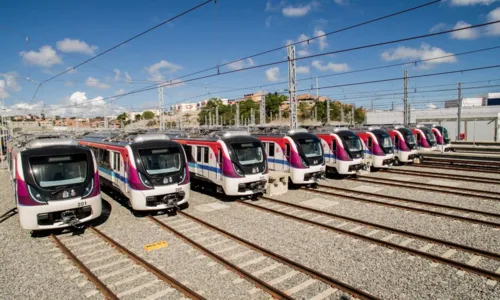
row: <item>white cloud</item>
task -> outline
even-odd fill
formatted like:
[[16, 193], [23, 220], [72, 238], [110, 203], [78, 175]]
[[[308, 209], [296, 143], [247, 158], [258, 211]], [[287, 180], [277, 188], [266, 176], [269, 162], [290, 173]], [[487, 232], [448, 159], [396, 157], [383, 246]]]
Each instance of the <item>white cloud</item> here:
[[328, 48], [327, 37], [328, 36], [322, 36], [326, 34], [323, 30], [316, 28], [314, 32], [314, 36], [317, 37], [318, 37], [319, 43], [319, 48], [320, 50], [324, 50], [327, 46]]
[[[500, 23], [495, 23], [497, 24], [493, 24], [486, 27], [486, 34], [493, 36], [495, 36], [500, 35]], [[488, 13], [487, 18], [488, 21], [491, 22], [500, 20], [500, 7], [497, 8]]]
[[227, 65], [227, 67], [231, 70], [239, 70], [245, 68], [250, 67], [255, 65], [253, 60], [251, 58], [247, 58], [249, 59], [236, 61]]
[[56, 43], [58, 51], [59, 50], [65, 53], [79, 53], [89, 55], [95, 55], [95, 51], [99, 48], [98, 47], [94, 45], [90, 45], [83, 41], [76, 39], [72, 39], [66, 38], [63, 40], [59, 41]]
[[177, 71], [182, 69], [182, 66], [177, 65], [169, 62], [165, 60], [161, 60], [161, 61], [146, 68], [146, 72], [148, 73], [148, 79], [154, 81], [163, 81], [164, 77], [161, 70], [166, 69], [168, 73], [173, 73]]
[[[282, 0], [278, 2], [278, 0], [268, 0], [266, 3], [265, 11], [269, 12], [270, 11], [277, 11], [281, 9], [285, 4], [286, 0]], [[275, 2], [275, 4], [272, 3]]]
[[100, 82], [99, 80], [90, 76], [91, 77], [88, 77], [86, 81], [86, 85], [89, 87], [94, 87], [100, 89], [108, 89], [112, 87], [109, 84]]
[[[443, 63], [455, 63], [457, 60], [453, 53], [447, 52], [442, 49], [437, 47], [433, 47], [427, 44], [423, 43], [420, 48], [413, 48], [401, 46], [395, 49], [390, 49], [383, 52], [381, 56], [383, 60], [389, 61], [393, 61], [400, 60], [407, 61], [418, 60], [434, 59], [429, 61], [419, 63], [419, 68], [429, 68], [433, 65]], [[448, 57], [437, 59], [432, 58], [442, 57], [443, 56], [448, 56]]]
[[132, 84], [132, 79], [128, 72], [123, 73], [125, 74], [125, 78], [128, 83]]
[[274, 82], [279, 81], [280, 72], [279, 67], [274, 67], [265, 71], [266, 77], [268, 81]]
[[19, 53], [22, 58], [26, 64], [31, 65], [35, 65], [43, 67], [50, 67], [57, 64], [61, 64], [63, 62], [60, 56], [58, 56], [55, 50], [51, 46], [45, 45], [39, 49], [39, 52], [35, 51], [23, 52], [25, 51]]
[[297, 66], [296, 69], [296, 73], [299, 74], [309, 74], [310, 72], [310, 67], [308, 66]]
[[[466, 40], [470, 40], [478, 38], [480, 34], [479, 30], [476, 28], [472, 28], [470, 29], [466, 29], [458, 31], [452, 32], [450, 36], [454, 39]], [[471, 26], [471, 24], [469, 24], [463, 21], [458, 21], [460, 22], [457, 22], [453, 29], [457, 29], [464, 28]]]
[[311, 52], [309, 50], [305, 49], [302, 49], [297, 51], [297, 55], [301, 57], [311, 55]]
[[429, 30], [429, 33], [434, 33], [439, 32], [445, 29], [446, 29], [447, 25], [446, 23], [439, 23], [435, 25]]
[[450, 5], [455, 6], [464, 6], [483, 5], [489, 5], [497, 1], [498, 0], [450, 0]]
[[438, 106], [432, 103], [428, 103], [427, 105], [426, 103], [426, 108], [431, 109], [436, 109], [437, 107]]
[[283, 8], [282, 11], [283, 15], [287, 17], [300, 17], [304, 16], [310, 12], [312, 8], [312, 6], [308, 4], [308, 5], [301, 6], [303, 5], [295, 6], [290, 5]]
[[122, 88], [120, 89], [116, 91], [115, 90], [115, 95], [117, 95], [125, 93], [125, 89]]
[[329, 62], [329, 63], [325, 65], [321, 61], [317, 60], [312, 61], [312, 66], [316, 68], [317, 70], [322, 71], [344, 72], [345, 72], [350, 70], [349, 66], [345, 63], [339, 64]]
[[115, 75], [114, 80], [115, 81], [119, 81], [120, 77], [121, 77], [121, 73], [120, 70], [115, 68], [113, 71]]
[[21, 90], [21, 88], [18, 83], [17, 80], [18, 76], [17, 72], [9, 71], [11, 72], [4, 73], [0, 73], [0, 78], [4, 77], [2, 78], [4, 79], [0, 79], [0, 99], [5, 99], [9, 97], [10, 95], [9, 91], [10, 92], [17, 92]]

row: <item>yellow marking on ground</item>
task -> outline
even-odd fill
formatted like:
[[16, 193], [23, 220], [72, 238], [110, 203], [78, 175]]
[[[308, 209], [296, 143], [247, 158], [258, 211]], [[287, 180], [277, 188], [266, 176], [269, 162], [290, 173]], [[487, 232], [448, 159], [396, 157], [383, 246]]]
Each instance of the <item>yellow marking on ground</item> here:
[[168, 246], [168, 243], [165, 241], [161, 241], [159, 242], [158, 242], [150, 244], [144, 246], [144, 250], [145, 248], [146, 252], [149, 252], [155, 250], [157, 250]]

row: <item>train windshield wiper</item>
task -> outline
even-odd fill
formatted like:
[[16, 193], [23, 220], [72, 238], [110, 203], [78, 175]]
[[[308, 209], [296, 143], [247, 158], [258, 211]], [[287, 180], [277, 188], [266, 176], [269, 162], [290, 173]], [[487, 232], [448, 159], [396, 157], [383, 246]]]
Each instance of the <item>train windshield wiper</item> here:
[[73, 184], [68, 184], [70, 185], [66, 185], [59, 188], [51, 192], [51, 195], [54, 195], [69, 188], [71, 188], [75, 185]]

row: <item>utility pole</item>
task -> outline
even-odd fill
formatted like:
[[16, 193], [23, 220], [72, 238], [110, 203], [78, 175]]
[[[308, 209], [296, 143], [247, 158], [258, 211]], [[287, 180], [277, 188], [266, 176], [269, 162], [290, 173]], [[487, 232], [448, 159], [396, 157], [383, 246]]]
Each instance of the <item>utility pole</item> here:
[[327, 109], [326, 107], [327, 113], [327, 124], [330, 124], [331, 119], [330, 114], [330, 99], [325, 100], [327, 101], [326, 105]]
[[409, 125], [408, 110], [408, 90], [407, 92], [408, 79], [407, 70], [405, 70], [404, 73], [404, 113], [404, 125], [407, 126]]
[[255, 113], [253, 108], [251, 108], [250, 117], [250, 125], [254, 125], [255, 123]]
[[210, 112], [209, 115], [209, 127], [211, 128], [213, 124], [212, 121], [212, 112]]
[[208, 124], [208, 115], [205, 115], [205, 120], [204, 125], [207, 126]]
[[217, 128], [219, 125], [219, 113], [218, 104], [215, 109], [215, 122]]
[[353, 104], [352, 103], [351, 110], [351, 122], [353, 127], [355, 124], [354, 115], [355, 115], [354, 113], [355, 109], [355, 105]]
[[315, 104], [314, 116], [314, 120], [316, 123], [318, 118], [317, 111], [317, 107]]
[[458, 105], [457, 122], [457, 140], [460, 140], [461, 126], [461, 119], [462, 101], [461, 84], [459, 81], [458, 86], [458, 97], [457, 101]]
[[[163, 86], [159, 86], [158, 89], [159, 110], [159, 114], [160, 130], [164, 130], [165, 129], [164, 124], [164, 97]], [[181, 113], [182, 111], [182, 104], [181, 106]]]
[[289, 104], [290, 114], [290, 129], [294, 129], [298, 128], [297, 108], [296, 93], [296, 71], [295, 50], [295, 46], [291, 45], [287, 48], [288, 52], [288, 74], [289, 96], [289, 100], [290, 106]]
[[266, 123], [266, 110], [265, 95], [263, 90], [262, 90], [260, 106], [260, 125], [265, 125]]
[[371, 99], [371, 110], [373, 113], [374, 109], [374, 101], [375, 100]]
[[281, 126], [282, 118], [282, 113], [281, 106], [279, 106], [279, 120]]
[[316, 101], [320, 100], [319, 99], [319, 88], [318, 81], [318, 77], [316, 77], [316, 99], [317, 97]]
[[411, 122], [411, 106], [408, 102], [408, 124], [412, 123]]
[[341, 105], [341, 109], [340, 107], [341, 115], [341, 120], [340, 120], [343, 125], [344, 123], [344, 107], [342, 103]]
[[394, 101], [392, 101], [391, 111], [394, 111]]
[[240, 127], [240, 114], [239, 103], [234, 104], [236, 105], [235, 122], [235, 127]]

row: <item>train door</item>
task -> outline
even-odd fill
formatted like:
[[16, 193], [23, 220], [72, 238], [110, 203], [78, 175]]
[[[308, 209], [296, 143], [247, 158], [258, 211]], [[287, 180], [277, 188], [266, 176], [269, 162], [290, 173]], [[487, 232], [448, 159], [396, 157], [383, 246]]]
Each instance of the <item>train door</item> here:
[[373, 148], [373, 142], [372, 137], [368, 136], [367, 139], [367, 147], [370, 153], [374, 153], [373, 152], [372, 150], [373, 150], [372, 146]]
[[217, 168], [216, 177], [217, 181], [222, 181], [222, 177], [223, 161], [223, 155], [222, 148], [219, 146], [217, 150], [217, 154], [216, 161]]
[[290, 170], [291, 156], [291, 146], [287, 141], [285, 144], [285, 148], [284, 159], [285, 163], [283, 164], [283, 168], [285, 172], [286, 172]]
[[193, 170], [196, 175], [201, 176], [203, 175], [202, 171], [203, 159], [203, 147], [199, 146], [196, 146], [196, 162], [194, 170]]
[[204, 177], [209, 178], [210, 176], [210, 161], [209, 157], [210, 153], [209, 154], [210, 150], [208, 147], [202, 147], [203, 157], [203, 165], [202, 174]]
[[122, 176], [121, 171], [122, 173], [121, 162], [121, 157], [120, 153], [116, 152], [110, 152], [112, 153], [111, 158], [111, 167], [113, 172], [112, 173], [112, 182], [113, 186], [117, 187], [120, 189], [122, 188], [121, 181]]
[[419, 147], [422, 146], [421, 141], [421, 136], [420, 132], [417, 132], [416, 136], [417, 140], [417, 144]]
[[275, 153], [275, 146], [274, 142], [267, 142], [266, 144], [265, 142], [266, 147], [266, 151], [268, 156], [268, 165], [270, 170], [276, 170]]
[[397, 154], [399, 152], [400, 144], [400, 138], [398, 134], [396, 133], [394, 137], [394, 149]]
[[331, 143], [331, 152], [332, 156], [331, 162], [336, 163], [337, 161], [337, 142], [336, 138], [332, 138]]

